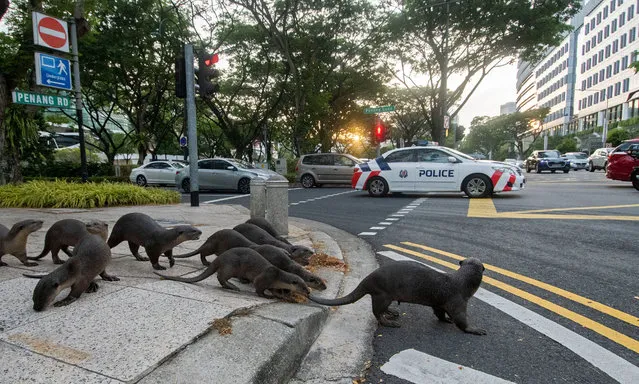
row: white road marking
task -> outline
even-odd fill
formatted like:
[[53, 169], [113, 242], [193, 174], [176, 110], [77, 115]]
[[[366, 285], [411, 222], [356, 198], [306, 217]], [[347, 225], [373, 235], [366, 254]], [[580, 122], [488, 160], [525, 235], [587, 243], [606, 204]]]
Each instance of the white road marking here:
[[396, 218], [387, 218], [384, 220], [389, 221], [397, 221], [400, 219]]
[[385, 229], [385, 227], [381, 227], [375, 226], [377, 227], [371, 227], [368, 229], [375, 230], [381, 230]]
[[383, 372], [417, 384], [428, 383], [462, 383], [485, 384], [507, 384], [511, 382], [489, 374], [435, 357], [413, 349], [408, 349], [392, 356], [390, 360], [380, 368]]
[[[634, 384], [639, 383], [639, 368], [624, 359], [582, 336], [522, 306], [480, 287], [475, 294], [476, 298], [498, 309], [566, 347], [620, 383]], [[379, 254], [394, 260], [408, 260], [420, 263], [438, 271], [442, 271], [423, 262], [412, 259], [393, 251], [380, 251]]]
[[393, 214], [390, 216], [397, 217], [403, 217], [406, 215], [402, 214]]
[[229, 200], [247, 197], [251, 196], [248, 194], [245, 195], [241, 195], [228, 197], [212, 200], [208, 200], [210, 201], [203, 202], [203, 204], [212, 204], [216, 202]]
[[362, 232], [357, 235], [359, 236], [372, 236], [376, 235], [376, 232]]
[[393, 223], [391, 222], [382, 221], [382, 222], [377, 223], [380, 225], [390, 225]]

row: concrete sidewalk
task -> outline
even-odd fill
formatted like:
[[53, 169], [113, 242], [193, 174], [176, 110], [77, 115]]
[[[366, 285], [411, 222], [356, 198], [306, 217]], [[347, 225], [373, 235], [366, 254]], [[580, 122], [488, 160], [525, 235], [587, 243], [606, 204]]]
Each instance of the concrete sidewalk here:
[[[2, 382], [65, 383], [283, 383], [293, 378], [295, 383], [350, 382], [361, 374], [371, 353], [371, 339], [375, 326], [368, 298], [335, 311], [312, 304], [294, 304], [257, 297], [252, 286], [235, 283], [243, 290], [238, 293], [222, 289], [214, 276], [195, 284], [161, 280], [153, 272], [150, 262], [135, 261], [125, 242], [112, 250], [114, 259], [106, 271], [122, 279], [116, 282], [96, 280], [100, 286], [98, 293], [86, 293], [74, 303], [58, 309], [52, 306], [41, 312], [34, 312], [31, 295], [38, 280], [22, 277], [23, 272], [48, 272], [54, 269], [50, 254], [41, 259], [37, 267], [25, 267], [13, 256], [5, 255], [2, 260], [10, 265], [0, 268], [0, 369]], [[56, 209], [0, 209], [0, 223], [10, 228], [15, 222], [29, 218], [45, 220], [43, 228], [29, 236], [28, 255], [37, 255], [43, 247], [46, 230], [57, 220], [72, 218], [82, 220], [99, 219], [108, 223], [110, 231], [118, 218], [129, 212], [144, 212], [166, 227], [179, 224], [192, 224], [204, 232], [200, 240], [184, 243], [173, 251], [178, 254], [195, 249], [214, 232], [240, 224], [249, 218], [249, 211], [240, 206], [212, 204], [194, 208], [183, 204], [168, 206], [147, 206], [84, 210]], [[349, 292], [361, 279], [377, 267], [374, 254], [365, 242], [340, 230], [312, 221], [289, 219], [289, 240], [346, 261], [351, 269], [347, 274], [325, 268], [316, 272], [327, 281], [329, 289], [317, 295], [332, 297]], [[199, 256], [187, 259], [177, 259], [176, 265], [164, 272], [173, 275], [184, 275], [203, 270]], [[167, 258], [160, 257], [160, 264], [168, 267]]]

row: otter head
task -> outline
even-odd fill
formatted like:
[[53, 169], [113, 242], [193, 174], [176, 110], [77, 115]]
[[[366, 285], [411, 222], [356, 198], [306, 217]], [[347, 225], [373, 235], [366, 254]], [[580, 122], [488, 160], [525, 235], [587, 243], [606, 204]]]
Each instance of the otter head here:
[[307, 277], [305, 281], [307, 285], [311, 288], [318, 290], [325, 290], [327, 287], [325, 283], [320, 277], [313, 275]]
[[461, 267], [471, 267], [476, 269], [482, 272], [485, 271], [485, 268], [478, 258], [468, 258], [467, 259], [461, 260], [459, 263]]
[[309, 288], [302, 278], [297, 275], [285, 272], [274, 266], [271, 266], [266, 269], [270, 269], [267, 273], [274, 275], [278, 275], [273, 284], [270, 288], [277, 289], [282, 289], [287, 290], [293, 292], [297, 292], [306, 295], [310, 294], [310, 290]]
[[202, 232], [196, 228], [188, 225], [180, 225], [173, 228], [173, 230], [177, 233], [179, 242], [190, 240], [197, 240], [201, 237]]
[[45, 276], [39, 281], [34, 290], [33, 295], [33, 303], [34, 301], [33, 309], [36, 311], [41, 311], [51, 304], [63, 288], [57, 280], [50, 278], [50, 276]]
[[291, 258], [296, 262], [302, 265], [308, 265], [310, 257], [313, 255], [313, 251], [305, 246], [297, 245], [292, 245], [290, 249]]
[[27, 235], [38, 230], [42, 228], [43, 222], [42, 220], [34, 220], [29, 219], [18, 222], [14, 225], [9, 232], [8, 235], [9, 239], [14, 237], [22, 232]]
[[91, 234], [98, 235], [106, 241], [108, 236], [108, 224], [102, 221], [98, 220], [92, 220], [87, 222], [86, 223], [86, 227], [87, 231]]

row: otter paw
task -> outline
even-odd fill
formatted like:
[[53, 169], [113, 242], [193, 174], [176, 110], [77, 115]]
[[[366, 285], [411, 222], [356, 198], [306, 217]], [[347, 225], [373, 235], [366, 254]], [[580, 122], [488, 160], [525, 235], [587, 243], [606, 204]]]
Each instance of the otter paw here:
[[159, 264], [152, 264], [153, 268], [156, 270], [166, 270], [166, 267], [164, 267]]
[[56, 264], [64, 264], [64, 261], [60, 259], [56, 259], [58, 260], [53, 260], [53, 263]]
[[149, 261], [149, 258], [147, 257], [139, 256], [141, 257], [137, 257], [135, 258], [139, 261]]
[[31, 267], [36, 266], [39, 264], [35, 262], [24, 262], [26, 263], [22, 263], [26, 266]]
[[85, 291], [87, 293], [92, 293], [97, 292], [99, 288], [98, 284], [92, 281], [89, 285]]
[[382, 326], [388, 327], [399, 328], [400, 327], [400, 323], [398, 321], [390, 320], [383, 314], [378, 318], [378, 323]]
[[52, 305], [55, 307], [59, 307], [68, 305], [75, 301], [78, 298], [72, 297], [68, 297], [64, 299], [57, 302]]
[[8, 264], [4, 262], [1, 262], [0, 260], [0, 266], [7, 266]]
[[169, 264], [171, 268], [175, 265], [175, 259], [171, 258], [169, 260]]
[[385, 312], [385, 315], [390, 318], [395, 319], [400, 317], [400, 312], [393, 309], [388, 308]]

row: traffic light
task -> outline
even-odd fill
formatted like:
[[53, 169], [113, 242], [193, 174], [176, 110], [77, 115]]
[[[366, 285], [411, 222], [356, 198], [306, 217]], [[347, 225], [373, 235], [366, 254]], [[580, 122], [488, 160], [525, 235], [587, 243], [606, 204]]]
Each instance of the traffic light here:
[[175, 86], [176, 84], [175, 93], [176, 97], [181, 98], [186, 98], [186, 77], [185, 64], [185, 60], [184, 56], [178, 56], [175, 61]]
[[384, 141], [386, 137], [386, 129], [381, 120], [376, 118], [374, 130], [374, 135], [377, 142], [380, 143]]
[[198, 61], [199, 65], [198, 70], [198, 83], [200, 96], [204, 98], [210, 98], [214, 93], [218, 92], [220, 87], [215, 78], [219, 77], [220, 72], [212, 67], [216, 63], [220, 60], [218, 54], [210, 54], [206, 53], [198, 55]]

